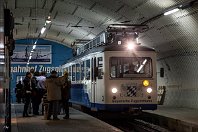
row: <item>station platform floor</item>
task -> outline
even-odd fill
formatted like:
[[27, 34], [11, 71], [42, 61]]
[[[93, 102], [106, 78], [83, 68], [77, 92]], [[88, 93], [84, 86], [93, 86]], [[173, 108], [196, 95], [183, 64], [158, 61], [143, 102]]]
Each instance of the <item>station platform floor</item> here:
[[160, 126], [165, 126], [170, 128], [168, 129], [174, 131], [187, 132], [198, 132], [198, 110], [194, 109], [182, 108], [176, 108], [164, 106], [158, 106], [158, 109], [154, 111], [143, 111], [149, 114], [154, 117], [154, 116], [158, 116]]
[[70, 108], [70, 119], [63, 119], [63, 116], [65, 115], [59, 115], [60, 120], [56, 121], [52, 120], [44, 120], [44, 117], [42, 116], [22, 117], [23, 105], [19, 104], [13, 104], [12, 107], [12, 132], [94, 132], [118, 132], [122, 131], [110, 125], [95, 118], [91, 116], [81, 112], [72, 108]]

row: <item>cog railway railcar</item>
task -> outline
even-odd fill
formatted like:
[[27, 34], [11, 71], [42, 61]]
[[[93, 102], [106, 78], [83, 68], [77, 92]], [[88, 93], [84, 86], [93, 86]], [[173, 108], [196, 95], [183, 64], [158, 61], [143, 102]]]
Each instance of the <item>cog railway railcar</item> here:
[[65, 64], [63, 66], [69, 73], [72, 85], [71, 90], [71, 97], [70, 102], [84, 106], [93, 110], [100, 111], [117, 111], [122, 112], [136, 109], [141, 110], [153, 110], [157, 109], [157, 96], [156, 73], [156, 53], [154, 49], [142, 46], [138, 43], [138, 34], [143, 30], [145, 30], [145, 26], [129, 26], [129, 24], [126, 28], [114, 27], [108, 27], [106, 31], [99, 34], [97, 37], [78, 48], [77, 49], [77, 55], [70, 60]]

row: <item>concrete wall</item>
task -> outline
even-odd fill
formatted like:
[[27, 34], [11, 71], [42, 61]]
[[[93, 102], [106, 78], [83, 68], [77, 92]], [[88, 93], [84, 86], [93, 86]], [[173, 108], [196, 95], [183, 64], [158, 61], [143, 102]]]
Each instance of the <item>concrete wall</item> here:
[[197, 68], [198, 62], [198, 56], [186, 54], [187, 55], [179, 56], [175, 56], [162, 59], [158, 61], [158, 72], [160, 67], [166, 68], [165, 69], [165, 76], [166, 77], [162, 78], [158, 76], [158, 86], [164, 85], [167, 89], [165, 99], [164, 105], [168, 106], [177, 107], [184, 107], [198, 109], [198, 66]]

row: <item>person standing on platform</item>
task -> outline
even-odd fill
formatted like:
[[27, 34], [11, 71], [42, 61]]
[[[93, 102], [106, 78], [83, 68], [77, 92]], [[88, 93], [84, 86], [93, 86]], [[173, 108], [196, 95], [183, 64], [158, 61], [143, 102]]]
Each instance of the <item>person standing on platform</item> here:
[[31, 83], [31, 77], [32, 77], [30, 72], [28, 72], [27, 71], [26, 76], [23, 81], [24, 87], [24, 95], [25, 101], [23, 113], [23, 117], [29, 117], [28, 112], [28, 108], [30, 104], [32, 90]]
[[17, 103], [21, 103], [22, 95], [23, 84], [21, 82], [20, 80], [16, 86], [15, 91], [16, 95]]
[[53, 120], [59, 120], [58, 115], [58, 114], [60, 111], [59, 103], [61, 100], [61, 89], [65, 83], [65, 79], [64, 75], [63, 77], [57, 77], [57, 73], [56, 71], [52, 71], [50, 76], [46, 79], [45, 83], [45, 87], [47, 91], [47, 99], [49, 103], [49, 110], [47, 119], [50, 120], [52, 114], [53, 116]]
[[37, 81], [37, 85], [38, 97], [38, 105], [37, 103], [38, 107], [37, 105], [38, 110], [41, 103], [43, 96], [45, 92], [45, 87], [46, 73], [45, 72], [41, 72], [40, 75], [41, 76], [36, 77]]
[[35, 115], [39, 115], [39, 111], [38, 113], [39, 109], [39, 103], [40, 105], [39, 98], [39, 92], [37, 86], [38, 82], [37, 77], [39, 77], [40, 73], [39, 75], [39, 72], [34, 72], [34, 76], [31, 78], [32, 90], [32, 99], [31, 97], [32, 101], [33, 114]]
[[68, 78], [68, 73], [66, 70], [64, 74], [65, 78], [65, 83], [62, 88], [62, 103], [65, 114], [66, 115], [62, 118], [65, 119], [69, 119], [69, 100], [71, 97], [70, 92], [71, 86], [71, 82]]

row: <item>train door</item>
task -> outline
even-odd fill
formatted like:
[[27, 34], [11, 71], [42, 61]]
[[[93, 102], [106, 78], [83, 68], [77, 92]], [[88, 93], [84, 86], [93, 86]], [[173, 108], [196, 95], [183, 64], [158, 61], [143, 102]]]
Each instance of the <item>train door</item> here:
[[96, 82], [96, 72], [97, 68], [96, 63], [96, 57], [93, 57], [91, 60], [91, 87], [92, 99], [94, 100], [92, 100], [94, 104], [92, 107], [95, 107], [96, 99], [96, 85], [97, 87]]
[[103, 68], [103, 58], [102, 56], [98, 56], [97, 59], [96, 76], [97, 76], [96, 79], [96, 83], [97, 87], [96, 92], [97, 96], [96, 97], [97, 103], [102, 104], [104, 104], [105, 97], [104, 94], [104, 87], [105, 89], [104, 85]]

